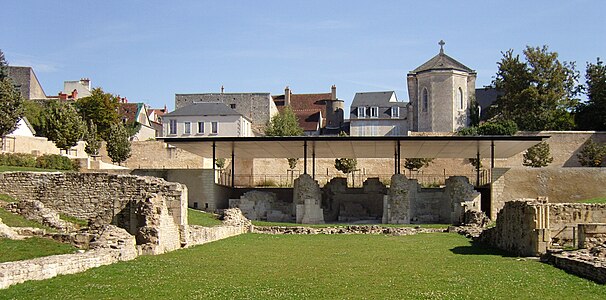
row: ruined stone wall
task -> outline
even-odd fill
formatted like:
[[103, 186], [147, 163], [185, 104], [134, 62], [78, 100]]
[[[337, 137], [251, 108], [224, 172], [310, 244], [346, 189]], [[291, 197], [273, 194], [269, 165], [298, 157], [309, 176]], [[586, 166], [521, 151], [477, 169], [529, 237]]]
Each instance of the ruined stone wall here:
[[486, 230], [480, 236], [481, 241], [493, 247], [497, 248], [522, 256], [535, 256], [546, 251], [546, 245], [538, 243], [545, 240], [542, 236], [545, 232], [537, 228], [536, 220], [539, 219], [537, 207], [542, 205], [528, 201], [511, 201], [506, 203], [502, 209], [498, 214], [496, 226]]
[[113, 175], [101, 173], [45, 173], [23, 172], [9, 172], [0, 174], [0, 192], [22, 200], [38, 200], [47, 207], [67, 215], [88, 220], [96, 224], [115, 224], [136, 236], [141, 254], [156, 254], [180, 248], [179, 239], [179, 226], [187, 224], [187, 188], [179, 183], [170, 183], [158, 178], [127, 175]]
[[188, 238], [187, 245], [188, 247], [203, 244], [222, 239], [230, 237], [249, 232], [249, 227], [243, 226], [224, 226], [206, 227], [193, 225], [189, 225], [187, 231]]
[[551, 232], [551, 236], [553, 240], [561, 245], [568, 244], [572, 245], [573, 239], [576, 235], [578, 237], [577, 229], [579, 224], [584, 223], [606, 223], [606, 204], [563, 203], [551, 203], [549, 206], [549, 227]]
[[108, 229], [100, 238], [94, 249], [81, 253], [58, 255], [44, 257], [21, 261], [0, 263], [0, 289], [6, 288], [12, 285], [31, 280], [41, 280], [51, 278], [58, 275], [79, 273], [92, 268], [110, 264], [121, 261], [127, 261], [136, 258], [138, 254], [135, 245], [135, 238], [127, 233], [122, 229], [113, 227]]
[[541, 196], [547, 196], [550, 203], [561, 203], [576, 202], [606, 195], [606, 168], [539, 168], [518, 167], [507, 169], [494, 169], [493, 176], [491, 200], [491, 218], [494, 219], [497, 213], [507, 201], [523, 198], [535, 198]]

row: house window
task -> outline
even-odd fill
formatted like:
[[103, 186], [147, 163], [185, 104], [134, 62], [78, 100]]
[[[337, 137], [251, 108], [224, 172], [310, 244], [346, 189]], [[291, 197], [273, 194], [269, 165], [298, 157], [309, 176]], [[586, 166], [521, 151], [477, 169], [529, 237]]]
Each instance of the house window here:
[[198, 122], [198, 134], [204, 134], [204, 128], [205, 130], [204, 122]]
[[373, 118], [378, 118], [378, 114], [379, 108], [377, 107], [371, 107], [370, 112], [370, 117]]
[[184, 134], [191, 134], [191, 122], [184, 122]]
[[458, 91], [459, 101], [459, 109], [464, 109], [464, 98], [462, 89], [459, 87]]
[[218, 123], [216, 122], [211, 122], [211, 133], [214, 134], [218, 134]]
[[177, 121], [173, 119], [172, 119], [170, 120], [169, 121], [169, 134], [173, 135], [177, 134]]
[[422, 110], [423, 112], [427, 112], [428, 110], [428, 92], [426, 88], [424, 88], [422, 94]]
[[230, 104], [230, 108], [233, 109], [237, 108], [236, 107], [236, 104]]
[[391, 117], [394, 118], [399, 118], [399, 107], [397, 106], [393, 106], [391, 109]]
[[358, 118], [365, 118], [366, 116], [366, 108], [364, 107], [358, 107]]

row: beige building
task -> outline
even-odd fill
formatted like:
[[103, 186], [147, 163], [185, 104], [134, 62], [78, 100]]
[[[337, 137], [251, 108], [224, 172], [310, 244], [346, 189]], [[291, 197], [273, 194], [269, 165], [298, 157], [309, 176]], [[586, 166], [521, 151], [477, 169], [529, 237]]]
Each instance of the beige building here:
[[209, 103], [205, 102], [196, 102], [180, 108], [170, 113], [164, 115], [162, 119], [163, 129], [163, 136], [172, 137], [193, 137], [216, 136], [241, 137], [253, 136], [252, 127], [252, 122], [247, 118], [225, 104], [218, 102]]
[[422, 132], [452, 132], [469, 125], [469, 109], [471, 102], [475, 97], [475, 88], [476, 72], [444, 53], [444, 42], [440, 41], [440, 52], [428, 61], [412, 71], [407, 76], [408, 88], [411, 110], [410, 130]]

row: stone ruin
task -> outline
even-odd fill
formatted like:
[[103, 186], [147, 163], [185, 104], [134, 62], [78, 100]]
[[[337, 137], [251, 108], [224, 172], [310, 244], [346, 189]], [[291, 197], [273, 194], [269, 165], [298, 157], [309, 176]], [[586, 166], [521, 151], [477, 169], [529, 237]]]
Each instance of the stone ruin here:
[[413, 224], [431, 223], [460, 224], [466, 223], [465, 214], [471, 211], [480, 212], [480, 193], [475, 190], [466, 177], [456, 176], [447, 179], [445, 187], [425, 189], [420, 186], [416, 180], [411, 180], [400, 174], [393, 175], [389, 189], [376, 178], [370, 178], [365, 181], [362, 188], [348, 188], [346, 178], [334, 178], [322, 188], [306, 173], [295, 180], [292, 203], [278, 199], [274, 193], [256, 190], [247, 192], [238, 199], [230, 199], [230, 207], [238, 207], [250, 220], [263, 220], [277, 222], [295, 222], [305, 224], [312, 224], [328, 222]]

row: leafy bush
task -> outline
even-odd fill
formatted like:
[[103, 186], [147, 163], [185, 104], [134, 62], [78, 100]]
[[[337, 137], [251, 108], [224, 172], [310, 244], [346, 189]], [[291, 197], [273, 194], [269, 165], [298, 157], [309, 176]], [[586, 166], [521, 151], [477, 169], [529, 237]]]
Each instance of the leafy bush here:
[[45, 154], [45, 155], [38, 157], [36, 161], [36, 167], [45, 169], [66, 170], [74, 170], [74, 171], [79, 169], [78, 163], [74, 160], [72, 160], [67, 157], [59, 155], [53, 154]]
[[528, 149], [524, 155], [523, 154], [524, 159], [523, 166], [539, 167], [544, 167], [553, 162], [553, 158], [550, 154], [550, 146], [546, 142], [542, 142]]
[[16, 153], [4, 153], [0, 155], [0, 165], [8, 166], [27, 167], [36, 167], [36, 160], [35, 156], [30, 154]]
[[585, 143], [583, 148], [577, 156], [581, 165], [585, 167], [601, 167], [603, 161], [606, 156], [606, 145], [596, 143], [591, 138]]
[[432, 162], [433, 162], [433, 158], [405, 158], [404, 167], [405, 168], [411, 171], [415, 171], [427, 166]]
[[486, 122], [476, 127], [468, 127], [460, 129], [457, 134], [461, 136], [487, 135], [514, 135], [518, 130], [516, 123], [512, 121], [500, 121], [496, 122]]

